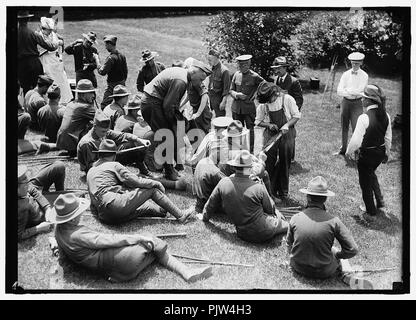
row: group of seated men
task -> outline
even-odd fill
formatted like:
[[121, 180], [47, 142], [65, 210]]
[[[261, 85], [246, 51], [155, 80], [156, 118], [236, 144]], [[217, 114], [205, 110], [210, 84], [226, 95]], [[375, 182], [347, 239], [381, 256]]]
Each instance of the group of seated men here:
[[[40, 75], [37, 87], [26, 94], [23, 108], [19, 105], [19, 138], [23, 139], [27, 126], [43, 131], [49, 140], [35, 146], [41, 150], [62, 149], [77, 157], [81, 170], [85, 172], [90, 202], [73, 194], [61, 194], [55, 202], [53, 210], [39, 190], [46, 192], [54, 181], [56, 190], [62, 190], [66, 171], [61, 162], [50, 165], [29, 181], [26, 167], [19, 167], [18, 179], [19, 213], [19, 238], [23, 239], [36, 233], [36, 226], [47, 220], [56, 224], [55, 236], [62, 251], [74, 262], [105, 274], [110, 280], [123, 281], [132, 279], [156, 257], [164, 265], [176, 271], [190, 281], [210, 276], [211, 268], [185, 269], [166, 252], [166, 243], [153, 236], [104, 235], [79, 228], [79, 215], [88, 207], [103, 222], [109, 224], [124, 223], [142, 215], [166, 216], [168, 212], [183, 224], [198, 218], [208, 223], [213, 216], [222, 212], [229, 216], [236, 229], [238, 237], [246, 241], [257, 243], [269, 241], [279, 234], [287, 234], [291, 268], [305, 276], [324, 278], [332, 276], [341, 268], [343, 259], [352, 258], [357, 252], [357, 247], [349, 231], [339, 219], [327, 213], [324, 205], [327, 196], [332, 196], [323, 177], [315, 177], [302, 192], [307, 193], [307, 208], [287, 221], [277, 208], [276, 192], [288, 192], [288, 168], [292, 155], [283, 153], [294, 144], [286, 139], [276, 140], [268, 151], [253, 155], [249, 132], [241, 121], [222, 116], [212, 119], [213, 130], [206, 135], [186, 163], [193, 167], [192, 189], [197, 199], [195, 207], [182, 210], [175, 205], [165, 193], [165, 188], [184, 189], [186, 185], [183, 179], [175, 179], [170, 168], [164, 165], [167, 181], [153, 172], [162, 167], [154, 158], [154, 129], [161, 123], [148, 125], [141, 114], [142, 103], [153, 106], [151, 117], [158, 116], [157, 102], [150, 94], [136, 95], [129, 100], [130, 94], [124, 85], [115, 86], [111, 97], [114, 101], [102, 110], [96, 106], [94, 85], [87, 79], [79, 80], [75, 90], [77, 98], [64, 107], [58, 107], [59, 89], [48, 76]], [[291, 96], [279, 94], [277, 86], [263, 80], [257, 88], [256, 96], [264, 102], [281, 106], [279, 110], [269, 110], [262, 116], [258, 107], [256, 120], [260, 124], [269, 121], [265, 127], [269, 135], [287, 134], [300, 116], [291, 106], [296, 104]], [[187, 72], [190, 78], [200, 84], [209, 73], [200, 62], [196, 62]], [[276, 166], [275, 159], [285, 159], [285, 170], [269, 176]], [[135, 164], [141, 174], [132, 173], [124, 164]], [[165, 79], [157, 76], [150, 84], [153, 89]], [[93, 256], [94, 249], [102, 249], [103, 260]], [[341, 252], [332, 248], [336, 238], [341, 244]], [[118, 260], [110, 269], [105, 260], [112, 261], [116, 255]], [[278, 127], [272, 125], [277, 115], [282, 120]], [[165, 109], [166, 96], [160, 98]], [[20, 128], [23, 118], [30, 120]], [[179, 73], [178, 69], [166, 73]], [[45, 93], [50, 100], [46, 104]]]

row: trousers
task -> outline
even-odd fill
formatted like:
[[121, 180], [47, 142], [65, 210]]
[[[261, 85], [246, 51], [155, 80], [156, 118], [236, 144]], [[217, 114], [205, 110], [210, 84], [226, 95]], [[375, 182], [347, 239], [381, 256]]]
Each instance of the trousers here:
[[354, 100], [348, 100], [344, 98], [341, 103], [341, 117], [342, 139], [341, 152], [345, 154], [348, 143], [348, 133], [350, 124], [351, 124], [352, 132], [354, 132], [358, 118], [363, 112], [362, 103], [360, 99]]
[[39, 171], [37, 175], [33, 177], [30, 181], [36, 188], [41, 189], [43, 192], [48, 191], [52, 184], [56, 185], [55, 186], [55, 190], [58, 191], [64, 190], [64, 185], [66, 172], [65, 171], [65, 166], [63, 162], [59, 160], [45, 166]]
[[367, 213], [370, 215], [376, 215], [377, 211], [376, 206], [374, 202], [374, 196], [376, 200], [377, 207], [381, 207], [384, 206], [384, 202], [377, 177], [375, 171], [380, 164], [383, 160], [385, 156], [385, 147], [380, 147], [378, 148], [361, 150], [359, 158], [357, 162], [358, 171], [359, 177], [359, 182], [361, 189], [362, 193], [362, 197], [365, 204]]

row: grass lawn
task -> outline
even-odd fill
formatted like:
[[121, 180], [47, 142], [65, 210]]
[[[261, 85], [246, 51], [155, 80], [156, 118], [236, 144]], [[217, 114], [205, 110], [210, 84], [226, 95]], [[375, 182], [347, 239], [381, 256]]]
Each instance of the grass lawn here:
[[[317, 76], [321, 81], [321, 91], [310, 91], [304, 81], [305, 100], [301, 120], [297, 123], [296, 162], [291, 169], [290, 184], [290, 197], [294, 204], [305, 205], [305, 196], [297, 190], [306, 186], [309, 180], [319, 174], [328, 180], [330, 189], [337, 194], [327, 202], [327, 209], [342, 220], [352, 232], [360, 250], [359, 254], [351, 260], [351, 264], [366, 269], [389, 267], [397, 267], [397, 271], [368, 274], [368, 278], [374, 282], [376, 289], [392, 289], [392, 282], [401, 281], [402, 239], [401, 132], [393, 130], [392, 157], [387, 165], [381, 165], [377, 171], [381, 187], [385, 197], [389, 219], [383, 219], [369, 225], [361, 221], [358, 207], [362, 200], [356, 168], [347, 165], [342, 157], [335, 157], [331, 154], [338, 150], [341, 141], [340, 112], [335, 106], [340, 102], [336, 94], [336, 89], [342, 70], [337, 73], [331, 101], [327, 92], [326, 101], [321, 108], [322, 93], [328, 70], [312, 70], [305, 68], [298, 72], [302, 80], [309, 80], [309, 76]], [[143, 231], [154, 233], [187, 232], [187, 238], [167, 239], [171, 252], [189, 256], [256, 265], [252, 268], [223, 266], [213, 266], [213, 277], [193, 284], [187, 283], [175, 274], [156, 264], [144, 270], [137, 279], [127, 283], [117, 284], [110, 283], [101, 276], [74, 265], [65, 258], [60, 258], [59, 263], [63, 269], [63, 274], [59, 275], [56, 287], [66, 289], [198, 289], [204, 290], [217, 289], [335, 289], [348, 289], [348, 287], [336, 279], [321, 281], [310, 280], [293, 273], [280, 265], [288, 258], [285, 247], [279, 238], [262, 245], [249, 244], [239, 239], [232, 224], [225, 218], [214, 219], [211, 224], [195, 221], [184, 226], [171, 221], [163, 223], [156, 221], [135, 221], [119, 226], [103, 225], [92, 216], [84, 215], [83, 222], [91, 228], [106, 232], [139, 233]], [[68, 44], [90, 30], [96, 31], [100, 40], [108, 32], [119, 37], [117, 48], [126, 55], [129, 67], [128, 88], [136, 93], [135, 83], [142, 49], [147, 48], [160, 52], [159, 60], [168, 66], [176, 59], [185, 59], [190, 56], [204, 60], [204, 50], [201, 41], [207, 16], [135, 19], [116, 19], [74, 22], [66, 22], [62, 34]], [[56, 266], [58, 260], [52, 256], [48, 243], [50, 233], [39, 235], [18, 244], [18, 282], [24, 289], [48, 289], [50, 285], [50, 268]], [[392, 119], [401, 111], [401, 79], [374, 78], [370, 73], [370, 81], [380, 85], [385, 91], [388, 98], [387, 109]], [[74, 161], [67, 161], [66, 188], [86, 188], [85, 179], [79, 170], [79, 165]], [[182, 209], [195, 205], [195, 199], [189, 191], [185, 192], [167, 191], [171, 199]], [[64, 54], [65, 65], [69, 77], [74, 79], [73, 58]], [[105, 86], [105, 78], [98, 75], [98, 102], [100, 102]], [[107, 55], [102, 41], [97, 45], [102, 62]], [[28, 137], [35, 138], [34, 133], [29, 133]], [[188, 170], [187, 178], [192, 179]]]

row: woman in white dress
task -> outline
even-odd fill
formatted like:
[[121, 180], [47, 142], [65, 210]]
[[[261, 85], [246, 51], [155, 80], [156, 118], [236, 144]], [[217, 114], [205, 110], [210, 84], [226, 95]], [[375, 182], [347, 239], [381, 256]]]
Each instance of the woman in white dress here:
[[[73, 95], [71, 91], [69, 82], [68, 81], [61, 55], [58, 47], [58, 50], [52, 52], [44, 49], [39, 46], [38, 47], [41, 62], [43, 66], [44, 72], [49, 76], [54, 79], [54, 81], [59, 87], [61, 91], [61, 95], [60, 104], [66, 105], [70, 101], [73, 99]], [[49, 41], [58, 42], [60, 46], [63, 46], [63, 41], [61, 37], [56, 33], [55, 28], [55, 21], [51, 18], [41, 17], [40, 24], [41, 29], [40, 33], [46, 38], [48, 38]]]

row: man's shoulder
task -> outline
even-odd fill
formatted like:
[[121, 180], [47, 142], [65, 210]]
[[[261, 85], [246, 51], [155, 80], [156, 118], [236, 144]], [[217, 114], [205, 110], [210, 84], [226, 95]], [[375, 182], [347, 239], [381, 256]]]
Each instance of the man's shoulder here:
[[92, 136], [92, 130], [94, 129], [90, 129], [80, 140], [78, 144], [78, 146], [84, 146], [82, 145], [87, 144], [91, 142], [94, 142], [95, 140]]

